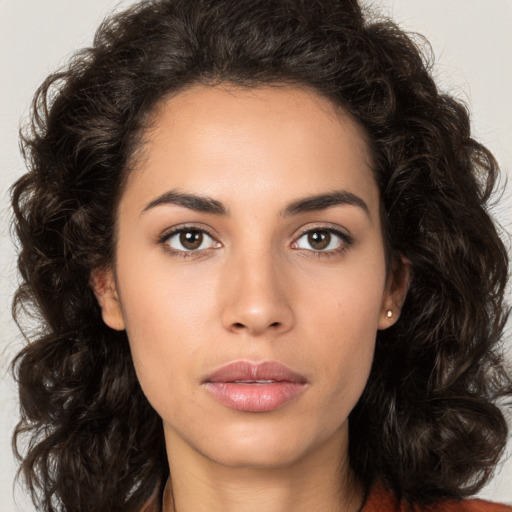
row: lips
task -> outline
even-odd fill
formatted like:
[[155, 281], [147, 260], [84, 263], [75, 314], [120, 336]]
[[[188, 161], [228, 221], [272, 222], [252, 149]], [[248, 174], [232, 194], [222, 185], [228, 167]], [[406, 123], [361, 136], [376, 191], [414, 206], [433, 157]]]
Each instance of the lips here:
[[236, 361], [221, 367], [211, 374], [203, 383], [207, 391], [220, 403], [230, 408], [246, 412], [269, 412], [280, 408], [298, 396], [305, 389], [307, 382], [303, 376], [291, 370], [283, 364], [275, 362], [264, 362], [257, 364], [245, 361]]

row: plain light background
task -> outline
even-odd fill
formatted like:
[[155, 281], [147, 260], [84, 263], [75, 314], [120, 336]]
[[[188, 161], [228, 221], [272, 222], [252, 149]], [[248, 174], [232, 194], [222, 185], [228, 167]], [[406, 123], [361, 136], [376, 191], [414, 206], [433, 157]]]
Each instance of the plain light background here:
[[[64, 63], [74, 50], [91, 43], [94, 31], [104, 16], [114, 8], [132, 4], [132, 0], [0, 0], [0, 270], [0, 487], [2, 512], [30, 512], [34, 510], [23, 491], [13, 485], [16, 468], [11, 452], [10, 439], [18, 415], [15, 389], [8, 370], [9, 362], [21, 346], [22, 340], [10, 315], [10, 304], [17, 280], [15, 268], [15, 251], [9, 236], [9, 187], [25, 170], [19, 154], [17, 137], [20, 119], [27, 114], [31, 98], [37, 87], [48, 74]], [[374, 0], [364, 0], [385, 14], [390, 15], [406, 29], [426, 35], [432, 45], [436, 58], [435, 74], [442, 89], [455, 95], [470, 105], [475, 136], [494, 152], [511, 183], [495, 212], [501, 224], [512, 233], [512, 61], [512, 0]], [[488, 499], [512, 503], [512, 458], [503, 462], [501, 470], [480, 495]], [[508, 344], [512, 352], [510, 326]], [[512, 454], [512, 443], [507, 452]]]

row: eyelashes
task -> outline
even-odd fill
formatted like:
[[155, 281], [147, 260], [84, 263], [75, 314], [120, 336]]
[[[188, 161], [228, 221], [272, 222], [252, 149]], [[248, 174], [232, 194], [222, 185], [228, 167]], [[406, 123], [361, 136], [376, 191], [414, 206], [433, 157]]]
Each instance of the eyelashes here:
[[192, 252], [219, 247], [222, 245], [213, 239], [208, 233], [203, 230], [195, 228], [185, 228], [187, 229], [182, 229], [168, 236], [166, 243], [174, 250], [185, 252]]
[[318, 227], [306, 229], [290, 246], [294, 249], [300, 249], [310, 251], [320, 256], [327, 256], [341, 252], [347, 249], [353, 242], [352, 237], [338, 229], [331, 227]]
[[222, 247], [222, 245], [205, 227], [191, 226], [182, 226], [173, 229], [162, 236], [158, 241], [164, 248], [168, 252], [174, 256], [184, 258], [196, 257], [200, 255], [205, 255], [208, 251]]
[[[204, 256], [213, 250], [223, 247], [222, 243], [207, 228], [191, 225], [175, 227], [160, 237], [158, 241], [170, 255], [182, 258], [199, 257]], [[324, 257], [334, 256], [344, 252], [353, 244], [353, 237], [333, 226], [319, 226], [304, 229], [290, 245], [291, 249], [301, 251], [317, 256]]]

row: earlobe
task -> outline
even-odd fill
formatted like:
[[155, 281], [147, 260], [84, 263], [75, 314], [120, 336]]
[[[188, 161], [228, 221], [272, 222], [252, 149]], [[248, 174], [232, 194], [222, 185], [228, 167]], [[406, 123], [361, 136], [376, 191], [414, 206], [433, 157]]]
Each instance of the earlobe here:
[[411, 265], [409, 261], [402, 257], [401, 259], [393, 263], [392, 270], [389, 276], [382, 304], [378, 325], [378, 329], [382, 330], [390, 327], [398, 321], [403, 305], [405, 301], [411, 278]]
[[113, 273], [111, 269], [94, 269], [91, 274], [89, 283], [95, 295], [102, 312], [102, 318], [106, 325], [116, 330], [125, 330], [125, 324], [120, 301]]

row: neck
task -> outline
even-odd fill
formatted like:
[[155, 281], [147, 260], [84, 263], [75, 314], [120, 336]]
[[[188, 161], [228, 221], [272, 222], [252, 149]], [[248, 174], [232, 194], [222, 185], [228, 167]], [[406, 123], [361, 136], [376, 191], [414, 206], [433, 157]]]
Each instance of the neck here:
[[263, 509], [267, 512], [311, 512], [321, 510], [325, 512], [356, 512], [360, 509], [364, 493], [363, 487], [354, 476], [349, 467], [348, 456], [340, 458], [340, 454], [347, 453], [347, 447], [337, 438], [331, 440], [299, 460], [281, 467], [262, 468], [232, 467], [223, 466], [198, 454], [192, 458], [179, 456], [180, 449], [175, 444], [169, 454], [171, 476], [165, 489], [162, 512], [259, 512]]

